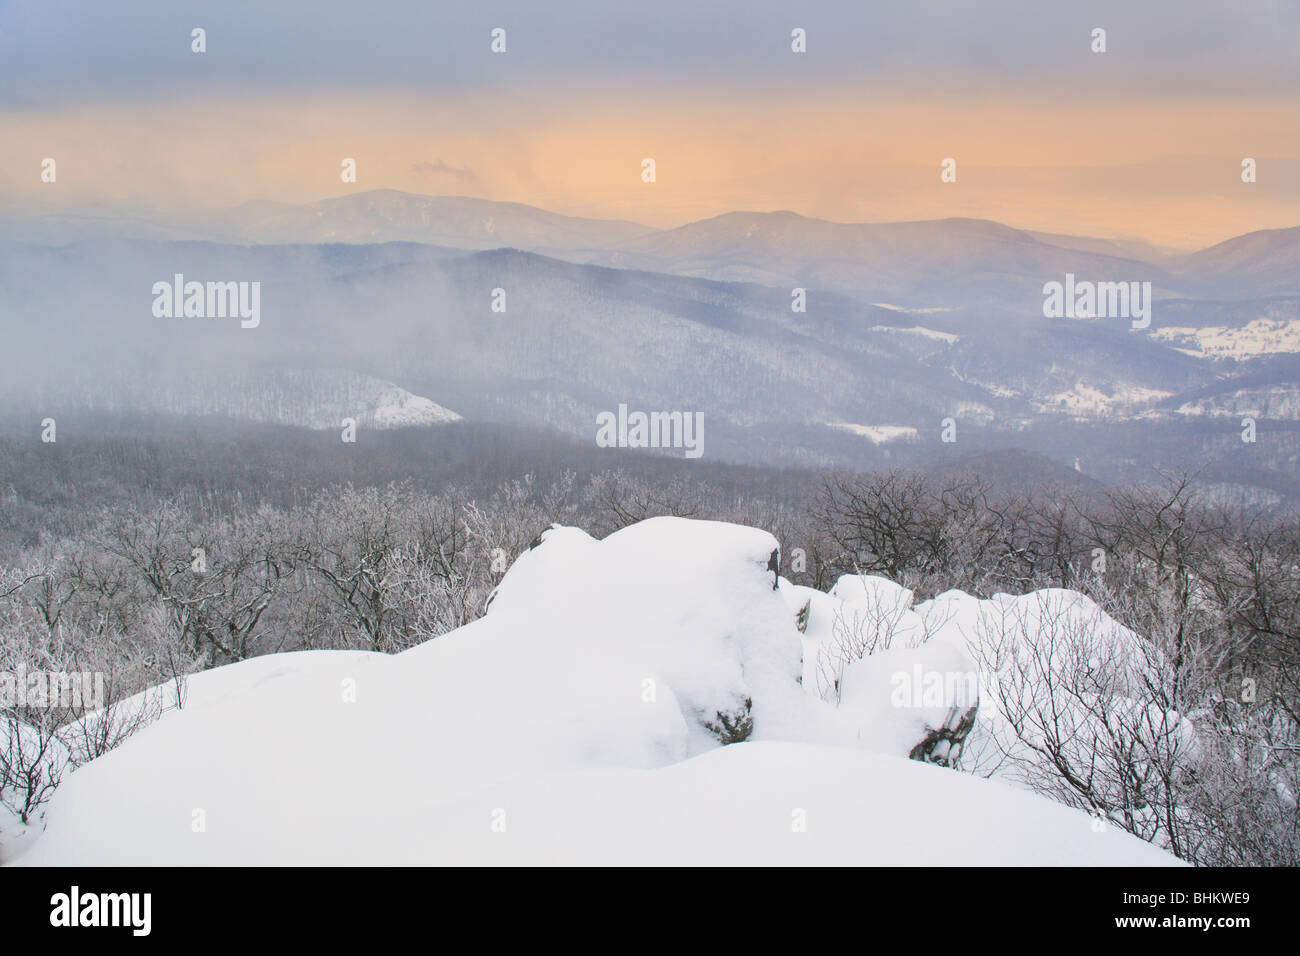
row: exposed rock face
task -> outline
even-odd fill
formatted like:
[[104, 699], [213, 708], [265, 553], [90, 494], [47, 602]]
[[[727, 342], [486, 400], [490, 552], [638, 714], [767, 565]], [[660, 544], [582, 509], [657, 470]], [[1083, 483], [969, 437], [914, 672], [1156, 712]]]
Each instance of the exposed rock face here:
[[806, 633], [811, 609], [811, 599], [803, 604], [795, 613], [796, 627], [801, 634]]
[[962, 749], [966, 740], [974, 726], [978, 708], [978, 704], [965, 709], [953, 706], [942, 726], [930, 730], [926, 735], [909, 753], [909, 759], [932, 763], [947, 767], [957, 767]]

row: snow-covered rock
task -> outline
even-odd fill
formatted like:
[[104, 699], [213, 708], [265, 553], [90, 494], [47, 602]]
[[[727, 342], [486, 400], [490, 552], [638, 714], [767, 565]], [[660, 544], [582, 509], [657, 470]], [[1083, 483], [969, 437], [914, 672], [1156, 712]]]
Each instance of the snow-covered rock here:
[[969, 668], [966, 652], [953, 641], [916, 644], [911, 633], [846, 666], [836, 701], [801, 682], [801, 653], [827, 626], [820, 616], [885, 600], [915, 629], [910, 593], [879, 580], [837, 583], [835, 595], [821, 595], [803, 635], [790, 608], [803, 591], [777, 581], [776, 541], [763, 530], [663, 517], [626, 528], [600, 542], [573, 528], [552, 527], [509, 569], [482, 619], [399, 655], [311, 651], [244, 662], [192, 676], [183, 709], [172, 709], [118, 748], [71, 773], [50, 803], [47, 830], [19, 863], [84, 865], [181, 864], [656, 863], [1163, 864], [1174, 858], [1118, 831], [1095, 832], [1089, 817], [1029, 793], [906, 758], [929, 730], [947, 727], [948, 712], [921, 688], [900, 707], [900, 676]]
[[913, 606], [914, 592], [879, 575], [842, 575], [827, 594], [782, 580], [781, 589], [803, 635], [803, 685], [822, 699], [836, 704], [836, 720], [850, 730], [852, 741], [874, 750], [947, 764], [955, 759], [973, 723], [979, 699], [979, 671], [974, 661], [957, 641], [927, 643], [932, 627]]
[[[1152, 646], [1108, 616], [1102, 608], [1085, 595], [1067, 589], [1044, 589], [1019, 596], [1000, 594], [983, 601], [959, 591], [948, 591], [916, 608], [930, 625], [927, 645], [962, 651], [979, 666], [981, 707], [964, 750], [964, 768], [1024, 786], [1059, 775], [1054, 761], [1065, 760], [1079, 770], [1092, 766], [1097, 742], [1107, 749], [1128, 737], [1137, 761], [1145, 754], [1155, 759], [1192, 758], [1198, 743], [1192, 722], [1176, 711], [1141, 703], [1161, 681], [1161, 657]], [[1121, 802], [1123, 794], [1105, 794], [1104, 784], [1098, 791]]]

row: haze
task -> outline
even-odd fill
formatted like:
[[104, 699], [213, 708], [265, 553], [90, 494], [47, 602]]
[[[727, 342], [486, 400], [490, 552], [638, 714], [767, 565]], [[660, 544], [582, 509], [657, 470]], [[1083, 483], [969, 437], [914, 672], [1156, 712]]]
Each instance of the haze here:
[[[300, 203], [377, 188], [522, 202], [572, 215], [629, 219], [662, 229], [731, 210], [786, 210], [837, 221], [883, 221], [972, 216], [1038, 230], [1133, 238], [1189, 250], [1253, 230], [1300, 223], [1300, 128], [1296, 123], [1300, 16], [1292, 3], [1254, 3], [1246, 13], [1208, 2], [1095, 4], [1086, 12], [1041, 5], [932, 3], [918, 6], [659, 2], [643, 6], [572, 2], [557, 4], [373, 3], [362, 16], [340, 3], [172, 4], [134, 0], [98, 10], [64, 2], [8, 1], [0, 9], [0, 203], [23, 212], [200, 212], [258, 199]], [[507, 29], [507, 53], [490, 53], [490, 30]], [[1242, 158], [1258, 160], [1258, 183], [1241, 183]], [[44, 157], [58, 161], [58, 184], [40, 182]], [[339, 181], [344, 157], [357, 159], [357, 184]], [[955, 158], [959, 181], [940, 183], [939, 163]], [[806, 29], [808, 53], [790, 52], [792, 28]], [[207, 30], [207, 53], [191, 53], [190, 30]], [[1094, 27], [1107, 29], [1107, 53], [1089, 49]], [[656, 158], [657, 182], [640, 181], [644, 157]]]

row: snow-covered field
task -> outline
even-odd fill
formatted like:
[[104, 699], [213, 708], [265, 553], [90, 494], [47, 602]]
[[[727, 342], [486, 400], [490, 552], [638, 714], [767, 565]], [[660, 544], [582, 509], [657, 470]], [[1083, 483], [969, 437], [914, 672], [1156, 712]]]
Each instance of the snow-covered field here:
[[1151, 337], [1168, 343], [1177, 350], [1193, 356], [1217, 359], [1246, 359], [1269, 355], [1300, 352], [1300, 321], [1260, 317], [1239, 327], [1209, 326], [1200, 328], [1169, 326], [1155, 330]]
[[1170, 396], [1172, 392], [1136, 385], [1117, 383], [1106, 385], [1094, 385], [1079, 381], [1071, 389], [1047, 396], [1034, 404], [1037, 411], [1066, 413], [1085, 420], [1089, 418], [1132, 415]]
[[[184, 709], [173, 709], [118, 748], [69, 774], [48, 806], [46, 829], [15, 862], [26, 865], [230, 864], [951, 864], [1158, 865], [1178, 862], [1160, 849], [1021, 788], [938, 765], [957, 751], [945, 741], [927, 751], [929, 763], [907, 757], [934, 732], [957, 728], [973, 701], [929, 693], [932, 674], [956, 678], [962, 694], [986, 681], [968, 646], [970, 627], [991, 614], [1035, 626], [1047, 608], [1088, 623], [1094, 653], [1124, 655], [1133, 636], [1100, 618], [1072, 591], [981, 601], [954, 592], [915, 606], [910, 592], [880, 578], [845, 577], [827, 595], [777, 578], [776, 539], [761, 530], [712, 522], [658, 517], [597, 540], [574, 528], [552, 528], [511, 566], [481, 620], [396, 656], [322, 650], [257, 658], [190, 677]], [[973, 735], [997, 733], [996, 719], [981, 710]], [[861, 643], [846, 652], [845, 633]]]

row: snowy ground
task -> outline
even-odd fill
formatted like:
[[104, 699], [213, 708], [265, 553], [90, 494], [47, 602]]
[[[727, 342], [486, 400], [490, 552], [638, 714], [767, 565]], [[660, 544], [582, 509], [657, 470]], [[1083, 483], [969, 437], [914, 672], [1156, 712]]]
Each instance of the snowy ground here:
[[1170, 344], [1184, 353], [1198, 357], [1241, 360], [1270, 355], [1300, 352], [1300, 321], [1260, 317], [1238, 327], [1210, 326], [1199, 328], [1170, 326], [1154, 330], [1152, 337]]
[[[924, 733], [951, 718], [950, 700], [898, 701], [898, 674], [978, 673], [954, 620], [987, 613], [987, 603], [956, 594], [913, 608], [911, 593], [877, 578], [843, 578], [829, 595], [779, 582], [772, 565], [777, 543], [767, 532], [732, 525], [664, 518], [635, 525], [598, 542], [575, 528], [554, 528], [506, 574], [484, 619], [399, 655], [312, 651], [256, 659], [191, 677], [187, 701], [115, 750], [68, 775], [48, 808], [46, 830], [16, 862], [35, 865], [561, 863], [666, 864], [965, 864], [1158, 865], [1178, 862], [1164, 852], [1075, 811], [1002, 783], [906, 758]], [[874, 652], [841, 668], [823, 651], [846, 614], [873, 636]]]

